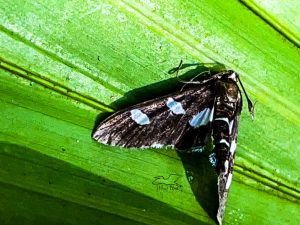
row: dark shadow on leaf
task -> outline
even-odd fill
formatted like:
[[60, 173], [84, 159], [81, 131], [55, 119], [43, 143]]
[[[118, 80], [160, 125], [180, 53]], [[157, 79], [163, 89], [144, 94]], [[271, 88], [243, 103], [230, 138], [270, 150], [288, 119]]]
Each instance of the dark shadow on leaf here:
[[209, 162], [208, 158], [209, 150], [206, 154], [196, 153], [185, 153], [177, 152], [178, 156], [181, 158], [185, 171], [187, 180], [189, 181], [192, 190], [196, 199], [201, 206], [212, 219], [217, 223], [216, 217], [218, 208], [218, 199], [217, 178], [217, 174], [212, 166]]
[[[111, 106], [116, 109], [123, 109], [142, 102], [156, 98], [178, 91], [182, 88], [184, 84], [178, 80], [176, 76], [176, 72], [179, 67], [174, 67], [167, 72], [173, 75], [171, 78], [155, 83], [135, 89], [126, 93], [123, 97], [112, 103]], [[206, 78], [209, 76], [209, 72], [214, 73], [220, 71], [221, 65], [217, 63], [214, 67], [209, 68], [202, 64], [196, 63], [198, 64], [183, 64], [180, 70], [191, 68], [191, 69], [185, 72], [181, 75], [179, 77], [180, 80], [184, 80], [188, 81], [192, 79], [197, 75], [201, 74], [197, 80], [201, 80]]]
[[[64, 224], [69, 225], [100, 224], [111, 225], [120, 224], [127, 225], [158, 224], [160, 220], [166, 219], [171, 221], [175, 219], [181, 224], [199, 225], [200, 224], [206, 225], [206, 222], [202, 222], [187, 214], [159, 200], [150, 197], [112, 180], [106, 177], [102, 177], [75, 165], [60, 159], [49, 156], [32, 149], [21, 146], [3, 142], [0, 142], [0, 145], [3, 151], [0, 152], [0, 169], [6, 173], [7, 180], [3, 179], [0, 183], [1, 202], [0, 200], [0, 224]], [[58, 147], [57, 151], [62, 151], [62, 154], [72, 154], [73, 149], [63, 148]], [[7, 182], [9, 177], [13, 177], [13, 182]], [[143, 185], [153, 185], [150, 180]], [[91, 160], [90, 158], [80, 160]], [[157, 218], [152, 216], [157, 214]]]
[[92, 131], [91, 136], [92, 138], [92, 135], [96, 130], [98, 126], [98, 124], [106, 118], [108, 117], [113, 113], [106, 112], [104, 112], [98, 115], [97, 116], [95, 120], [93, 131]]

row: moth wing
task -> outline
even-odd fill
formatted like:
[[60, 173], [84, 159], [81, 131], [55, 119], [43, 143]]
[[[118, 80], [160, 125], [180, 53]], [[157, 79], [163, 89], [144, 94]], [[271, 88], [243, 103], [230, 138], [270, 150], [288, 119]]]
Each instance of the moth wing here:
[[120, 146], [130, 148], [130, 147], [141, 148], [155, 148], [172, 147], [179, 150], [184, 150], [201, 151], [206, 143], [211, 130], [210, 125], [213, 114], [213, 102], [214, 104], [213, 82], [209, 82], [204, 85], [195, 85], [185, 90], [139, 104], [114, 114], [100, 123], [93, 135], [94, 139], [103, 144]]

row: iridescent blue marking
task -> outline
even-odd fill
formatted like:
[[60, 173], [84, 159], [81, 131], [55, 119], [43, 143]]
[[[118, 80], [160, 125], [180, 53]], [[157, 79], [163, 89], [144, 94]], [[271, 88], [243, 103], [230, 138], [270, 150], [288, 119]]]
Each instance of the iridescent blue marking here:
[[195, 146], [197, 147], [192, 147], [191, 152], [194, 152], [201, 153], [206, 149], [202, 146]]
[[217, 154], [213, 153], [209, 155], [209, 162], [213, 165], [211, 166], [216, 167], [217, 163], [216, 155]]
[[207, 125], [209, 123], [211, 114], [211, 110], [208, 108], [205, 109], [197, 114], [198, 115], [193, 116], [193, 117], [189, 122], [191, 126], [195, 128], [199, 128], [201, 126]]
[[181, 103], [177, 102], [172, 98], [168, 98], [167, 102], [166, 104], [169, 109], [175, 114], [177, 115], [180, 114], [185, 114], [185, 110], [183, 108]]
[[130, 111], [131, 113], [131, 117], [137, 124], [142, 125], [150, 124], [150, 121], [147, 115], [142, 112], [142, 111], [138, 109], [134, 109]]

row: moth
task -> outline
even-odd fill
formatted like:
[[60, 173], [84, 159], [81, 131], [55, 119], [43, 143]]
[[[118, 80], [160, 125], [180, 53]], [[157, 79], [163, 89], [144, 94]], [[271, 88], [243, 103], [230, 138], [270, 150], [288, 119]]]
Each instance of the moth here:
[[121, 111], [117, 112], [100, 123], [93, 134], [94, 139], [103, 144], [128, 148], [173, 148], [182, 152], [202, 152], [208, 140], [212, 138], [214, 147], [209, 157], [210, 162], [214, 166], [218, 176], [218, 185], [219, 205], [217, 215], [217, 219], [220, 225], [223, 219], [228, 193], [232, 179], [232, 175], [237, 142], [238, 127], [239, 119], [242, 108], [242, 102], [241, 91], [238, 84], [241, 86], [247, 100], [249, 111], [253, 117], [254, 107], [243, 86], [237, 73], [231, 70], [227, 70], [212, 76], [205, 80], [187, 82], [192, 84], [182, 90], [171, 94], [141, 103]]

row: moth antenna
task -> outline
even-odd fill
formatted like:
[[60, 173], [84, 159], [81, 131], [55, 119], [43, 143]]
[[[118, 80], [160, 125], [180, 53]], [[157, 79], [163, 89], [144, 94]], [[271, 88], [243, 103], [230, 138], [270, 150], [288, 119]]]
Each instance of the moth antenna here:
[[181, 59], [179, 64], [176, 70], [176, 77], [178, 81], [182, 81], [179, 77], [179, 70], [181, 69], [183, 62], [183, 60]]
[[242, 83], [239, 77], [239, 75], [237, 75], [237, 78], [242, 88], [244, 93], [247, 100], [248, 108], [250, 115], [253, 121], [254, 117], [254, 107], [256, 103], [255, 101], [254, 105], [248, 96]]

